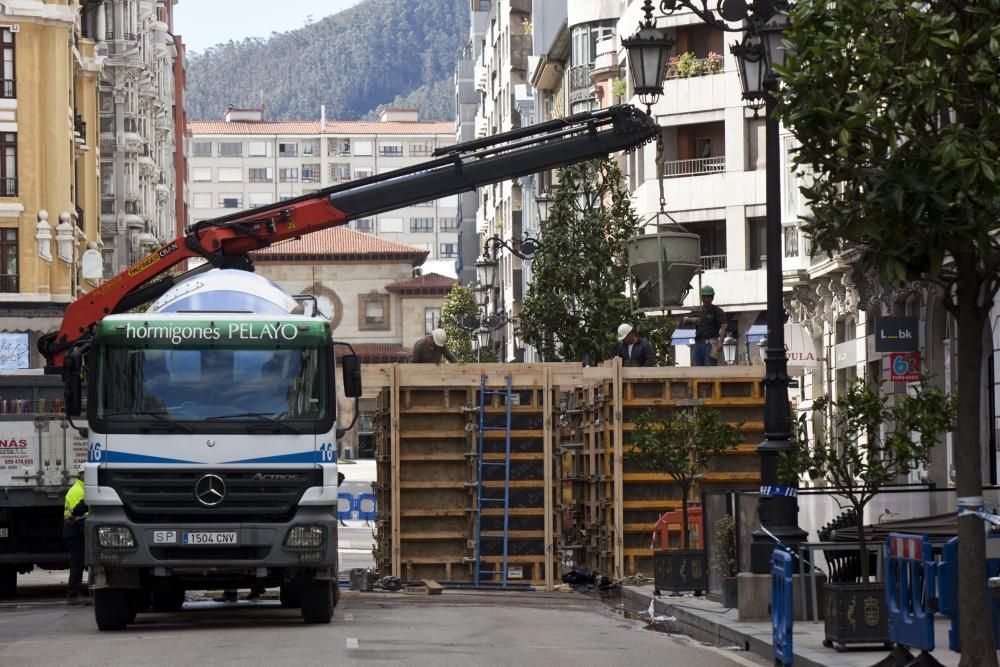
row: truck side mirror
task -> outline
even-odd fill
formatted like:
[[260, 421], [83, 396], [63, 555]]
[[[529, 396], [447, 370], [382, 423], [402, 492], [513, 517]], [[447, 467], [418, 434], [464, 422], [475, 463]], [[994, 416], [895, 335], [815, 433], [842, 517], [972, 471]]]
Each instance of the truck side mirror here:
[[352, 354], [341, 357], [341, 363], [343, 378], [343, 388], [345, 396], [349, 398], [360, 398], [362, 394], [362, 387], [361, 368], [360, 361], [357, 355]]

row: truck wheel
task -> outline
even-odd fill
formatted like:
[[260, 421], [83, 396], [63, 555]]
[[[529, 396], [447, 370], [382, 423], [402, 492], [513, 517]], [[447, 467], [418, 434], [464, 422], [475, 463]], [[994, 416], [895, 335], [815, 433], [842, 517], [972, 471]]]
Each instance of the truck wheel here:
[[329, 623], [333, 615], [334, 599], [331, 581], [313, 581], [304, 585], [301, 596], [301, 611], [304, 622], [313, 624]]
[[164, 590], [156, 590], [152, 591], [152, 610], [155, 612], [176, 612], [182, 609], [185, 599], [185, 589], [172, 587]]
[[15, 597], [17, 585], [17, 570], [16, 565], [11, 564], [0, 566], [0, 598], [10, 598]]
[[281, 585], [279, 597], [282, 608], [298, 608], [302, 606], [302, 587], [293, 583], [286, 583]]
[[94, 590], [94, 604], [95, 620], [100, 631], [117, 631], [125, 628], [131, 615], [129, 601], [129, 589], [124, 589], [105, 588]]

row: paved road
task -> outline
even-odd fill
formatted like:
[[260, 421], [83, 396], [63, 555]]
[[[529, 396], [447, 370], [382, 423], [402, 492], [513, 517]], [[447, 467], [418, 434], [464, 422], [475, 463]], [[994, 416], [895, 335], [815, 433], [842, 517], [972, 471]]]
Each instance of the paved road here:
[[749, 655], [704, 647], [686, 638], [649, 631], [644, 623], [617, 615], [600, 602], [581, 595], [561, 593], [499, 593], [450, 590], [439, 596], [345, 592], [331, 625], [306, 626], [296, 610], [284, 610], [273, 601], [229, 605], [205, 601], [189, 601], [180, 613], [142, 615], [123, 633], [98, 633], [93, 622], [92, 609], [36, 603], [0, 607], [0, 664], [18, 665], [97, 664], [120, 665], [233, 664], [244, 665], [305, 664], [518, 665], [687, 665], [702, 667], [746, 667], [766, 664]]

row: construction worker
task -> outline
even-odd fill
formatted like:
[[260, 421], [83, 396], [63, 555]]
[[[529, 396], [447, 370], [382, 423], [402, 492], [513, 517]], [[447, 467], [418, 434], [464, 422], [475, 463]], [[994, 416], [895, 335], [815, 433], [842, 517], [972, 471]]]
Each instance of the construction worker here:
[[623, 365], [629, 367], [651, 367], [655, 365], [655, 355], [649, 342], [639, 337], [631, 324], [624, 323], [618, 327], [617, 336], [619, 343], [619, 355], [623, 361]]
[[66, 494], [64, 502], [64, 512], [63, 537], [68, 547], [70, 560], [70, 570], [67, 591], [67, 603], [72, 604], [86, 603], [87, 599], [81, 595], [81, 591], [84, 566], [85, 542], [84, 529], [88, 508], [84, 498], [84, 490], [83, 471], [80, 470], [76, 479]]
[[429, 334], [419, 340], [414, 344], [410, 363], [428, 363], [438, 365], [443, 355], [450, 363], [458, 363], [458, 359], [454, 355], [447, 347], [447, 335], [444, 329], [436, 328]]
[[692, 366], [717, 366], [722, 349], [722, 342], [726, 335], [726, 317], [724, 311], [713, 303], [715, 292], [712, 287], [706, 285], [701, 288], [700, 294], [702, 303], [701, 308], [690, 315], [682, 318], [681, 324], [695, 324], [695, 344], [692, 356]]

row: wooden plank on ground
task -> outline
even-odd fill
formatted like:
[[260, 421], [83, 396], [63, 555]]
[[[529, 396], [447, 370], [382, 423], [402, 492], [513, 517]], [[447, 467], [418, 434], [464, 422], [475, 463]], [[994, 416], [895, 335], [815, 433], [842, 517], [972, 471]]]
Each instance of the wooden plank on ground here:
[[439, 595], [443, 593], [444, 589], [438, 582], [432, 579], [423, 579], [422, 582], [425, 587], [426, 587], [428, 595]]

